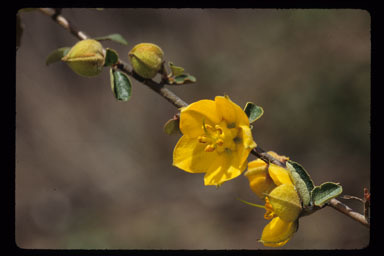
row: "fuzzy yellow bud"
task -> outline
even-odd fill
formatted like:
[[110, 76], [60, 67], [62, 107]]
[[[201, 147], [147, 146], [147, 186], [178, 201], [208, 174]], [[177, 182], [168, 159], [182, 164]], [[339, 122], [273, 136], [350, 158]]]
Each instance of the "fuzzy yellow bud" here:
[[141, 43], [134, 46], [128, 55], [134, 71], [140, 76], [147, 79], [152, 79], [160, 71], [163, 61], [163, 57], [164, 53], [160, 47], [154, 44], [150, 43]]
[[77, 42], [71, 49], [67, 54], [67, 55], [62, 58], [62, 61], [66, 62], [73, 71], [78, 74], [82, 76], [89, 77], [98, 75], [102, 70], [105, 61], [105, 57], [102, 45], [98, 41], [91, 39], [88, 39]]
[[287, 222], [292, 222], [296, 220], [302, 210], [302, 208], [299, 197], [293, 185], [291, 184], [282, 184], [271, 191], [271, 193], [267, 196], [272, 206], [274, 213], [283, 220]]

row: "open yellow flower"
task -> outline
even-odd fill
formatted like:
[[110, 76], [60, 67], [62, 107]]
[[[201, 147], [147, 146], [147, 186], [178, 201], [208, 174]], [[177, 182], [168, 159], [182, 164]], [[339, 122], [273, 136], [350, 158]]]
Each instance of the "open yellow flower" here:
[[247, 172], [244, 174], [249, 180], [251, 189], [261, 198], [265, 200], [265, 207], [266, 211], [264, 218], [271, 221], [264, 227], [260, 241], [266, 246], [277, 247], [285, 245], [296, 231], [298, 227], [298, 219], [302, 209], [300, 198], [292, 182], [289, 174], [287, 170], [274, 164], [269, 164], [269, 167], [262, 159], [258, 159], [249, 163]]
[[230, 100], [229, 97], [218, 96], [213, 100], [201, 100], [181, 109], [180, 118], [180, 130], [183, 135], [178, 142], [173, 151], [173, 165], [185, 171], [192, 173], [206, 173], [204, 179], [205, 185], [220, 185], [224, 182], [240, 175], [245, 169], [247, 165], [247, 159], [250, 152], [256, 145], [252, 137], [249, 121], [247, 116], [241, 108]]

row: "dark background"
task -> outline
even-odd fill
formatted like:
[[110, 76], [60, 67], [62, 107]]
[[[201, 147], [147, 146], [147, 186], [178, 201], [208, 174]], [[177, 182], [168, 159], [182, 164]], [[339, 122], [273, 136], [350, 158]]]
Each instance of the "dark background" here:
[[[250, 191], [247, 179], [241, 176], [218, 188], [203, 186], [203, 174], [189, 174], [172, 166], [172, 151], [180, 136], [168, 136], [162, 132], [163, 124], [178, 111], [173, 106], [144, 85], [134, 81], [130, 102], [117, 102], [111, 92], [108, 68], [95, 78], [84, 78], [75, 74], [63, 62], [45, 66], [45, 58], [54, 49], [75, 44], [77, 39], [42, 13], [35, 11], [21, 14], [24, 31], [20, 48], [16, 56], [16, 243], [21, 248], [110, 249], [266, 249], [257, 240], [268, 221], [263, 218], [264, 210], [243, 204], [235, 198], [257, 203], [263, 203]], [[64, 9], [63, 14], [77, 27], [93, 38], [119, 32], [129, 43], [129, 47], [110, 42], [103, 42], [104, 47], [116, 49], [122, 60], [128, 61], [127, 53], [136, 43], [149, 42], [157, 44], [164, 50], [166, 60], [183, 67], [196, 78], [198, 83], [170, 89], [189, 103], [202, 99], [212, 99], [217, 95], [227, 94], [242, 107], [249, 100], [264, 108], [264, 116], [254, 123], [253, 136], [258, 145], [267, 150], [273, 150], [302, 164], [311, 175], [316, 185], [329, 181], [340, 182], [345, 194], [362, 197], [364, 187], [370, 188], [370, 16], [367, 11], [355, 9], [106, 9]], [[352, 249], [366, 247], [369, 242], [369, 230], [331, 208], [327, 207], [300, 220], [299, 230], [283, 249]], [[357, 211], [363, 212], [360, 202], [341, 200]]]

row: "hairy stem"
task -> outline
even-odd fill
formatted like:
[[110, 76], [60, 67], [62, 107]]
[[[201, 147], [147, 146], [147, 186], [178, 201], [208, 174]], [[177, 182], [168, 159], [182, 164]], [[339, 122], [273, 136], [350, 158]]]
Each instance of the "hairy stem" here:
[[[119, 70], [129, 75], [138, 81], [144, 84], [160, 95], [176, 107], [179, 108], [188, 106], [188, 104], [170, 90], [164, 87], [165, 83], [163, 81], [158, 83], [150, 79], [144, 79], [134, 73], [125, 62], [119, 59], [118, 64], [116, 65]], [[57, 23], [68, 31], [80, 40], [83, 40], [89, 38], [85, 33], [77, 29], [63, 16], [56, 9], [52, 8], [40, 8], [41, 12], [49, 16]], [[369, 228], [370, 226], [364, 215], [359, 213], [355, 212], [350, 208], [336, 199], [331, 199], [327, 205]], [[284, 167], [286, 167], [285, 163], [281, 162], [270, 155], [259, 147], [257, 147], [250, 152], [259, 158], [260, 158], [266, 162], [275, 164]]]

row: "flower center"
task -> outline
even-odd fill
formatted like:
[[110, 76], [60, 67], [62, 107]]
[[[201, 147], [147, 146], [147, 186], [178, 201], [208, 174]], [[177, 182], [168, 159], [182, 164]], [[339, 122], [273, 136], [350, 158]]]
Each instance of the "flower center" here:
[[203, 123], [202, 129], [205, 133], [197, 138], [200, 143], [207, 144], [203, 151], [212, 152], [216, 150], [218, 153], [227, 152], [231, 152], [236, 150], [236, 143], [240, 143], [241, 139], [242, 138], [238, 137], [240, 129], [234, 124], [227, 124], [224, 120], [219, 123], [221, 124], [216, 124], [214, 127], [208, 124]]

